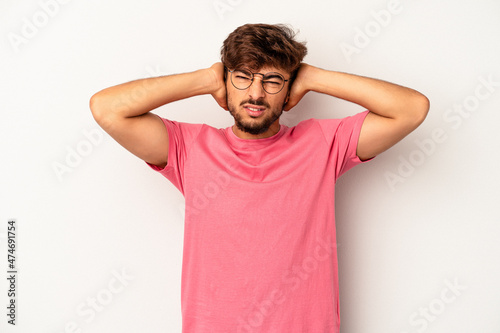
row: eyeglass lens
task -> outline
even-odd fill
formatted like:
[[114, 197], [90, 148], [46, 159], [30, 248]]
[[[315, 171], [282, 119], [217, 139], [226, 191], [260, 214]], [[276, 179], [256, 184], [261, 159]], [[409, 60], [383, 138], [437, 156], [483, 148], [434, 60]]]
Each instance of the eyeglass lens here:
[[[277, 93], [282, 89], [285, 82], [283, 77], [278, 73], [273, 72], [265, 74], [262, 78], [262, 85], [265, 91], [272, 94]], [[234, 70], [231, 74], [231, 79], [234, 86], [238, 89], [247, 89], [252, 83], [254, 76], [251, 72], [244, 70]]]

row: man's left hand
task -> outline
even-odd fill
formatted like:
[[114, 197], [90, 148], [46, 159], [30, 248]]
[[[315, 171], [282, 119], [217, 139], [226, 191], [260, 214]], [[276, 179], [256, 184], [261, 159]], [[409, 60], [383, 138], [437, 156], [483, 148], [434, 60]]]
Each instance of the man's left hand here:
[[290, 90], [287, 103], [284, 106], [284, 111], [288, 111], [296, 105], [297, 105], [306, 93], [310, 91], [307, 84], [307, 78], [308, 74], [314, 67], [305, 63], [302, 63], [299, 69], [296, 77], [294, 81]]

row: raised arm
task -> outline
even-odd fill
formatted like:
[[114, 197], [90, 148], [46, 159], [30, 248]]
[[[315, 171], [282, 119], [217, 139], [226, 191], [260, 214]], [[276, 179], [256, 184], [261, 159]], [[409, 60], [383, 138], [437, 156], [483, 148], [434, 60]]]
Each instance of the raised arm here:
[[326, 94], [358, 104], [370, 111], [363, 123], [357, 147], [357, 155], [362, 160], [366, 160], [375, 156], [386, 150], [398, 142], [415, 129], [424, 121], [429, 109], [429, 100], [423, 95], [415, 90], [380, 80], [356, 75], [321, 69], [307, 64], [302, 64], [296, 79], [291, 88], [289, 101], [285, 107], [287, 111], [294, 107], [308, 91], [313, 91]]
[[94, 94], [90, 100], [90, 108], [97, 123], [112, 137], [121, 145], [132, 153], [145, 161], [162, 168], [167, 164], [168, 152], [168, 133], [163, 123], [159, 117], [149, 112], [154, 109], [168, 103], [198, 95], [211, 94], [221, 107], [227, 110], [226, 101], [226, 91], [223, 79], [223, 66], [220, 62], [208, 68], [188, 73], [136, 80], [107, 88]]

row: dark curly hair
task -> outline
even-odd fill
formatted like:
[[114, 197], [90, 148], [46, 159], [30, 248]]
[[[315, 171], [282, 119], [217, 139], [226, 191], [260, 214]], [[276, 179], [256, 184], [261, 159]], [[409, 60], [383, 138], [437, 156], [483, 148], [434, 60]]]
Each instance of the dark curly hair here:
[[291, 73], [291, 79], [293, 80], [303, 59], [307, 53], [306, 42], [299, 42], [294, 39], [296, 34], [292, 29], [285, 25], [281, 24], [272, 25], [268, 24], [247, 24], [239, 27], [230, 34], [223, 43], [221, 50], [221, 61], [227, 69], [244, 68], [255, 70], [265, 66], [272, 66]]

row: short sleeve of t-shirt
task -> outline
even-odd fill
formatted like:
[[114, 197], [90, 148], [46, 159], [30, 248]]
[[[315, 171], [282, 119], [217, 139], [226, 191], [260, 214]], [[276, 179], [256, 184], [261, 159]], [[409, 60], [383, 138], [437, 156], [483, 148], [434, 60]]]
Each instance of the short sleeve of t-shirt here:
[[[308, 128], [306, 124], [311, 121], [315, 122], [319, 125], [328, 148], [330, 151], [329, 155], [335, 167], [335, 179], [337, 179], [344, 173], [356, 165], [367, 161], [361, 161], [356, 154], [358, 140], [362, 125], [368, 111], [366, 111], [351, 116], [339, 119], [312, 119], [303, 122], [296, 126], [296, 133], [301, 133], [298, 135], [311, 135], [311, 132], [303, 132], [302, 128]], [[182, 194], [185, 194], [184, 181], [184, 169], [185, 163], [189, 156], [191, 147], [196, 144], [199, 135], [205, 125], [201, 124], [193, 124], [173, 121], [160, 117], [164, 123], [167, 129], [169, 137], [168, 158], [168, 164], [162, 169], [154, 165], [147, 164], [154, 170], [160, 173], [168, 179], [180, 190]], [[307, 147], [303, 147], [304, 142], [297, 141], [295, 144], [301, 149], [307, 149]]]
[[173, 185], [176, 186], [184, 195], [184, 186], [183, 179], [185, 162], [189, 154], [190, 148], [195, 141], [203, 126], [203, 124], [193, 124], [173, 121], [160, 117], [165, 125], [168, 132], [169, 141], [168, 154], [168, 164], [162, 169], [157, 166], [147, 163], [152, 169], [160, 173], [172, 182]]
[[356, 153], [358, 141], [362, 125], [369, 111], [365, 111], [355, 115], [339, 119], [323, 119], [319, 121], [319, 123], [331, 152], [331, 158], [336, 159], [336, 180], [344, 173], [356, 165], [370, 160], [372, 159], [361, 161]]

